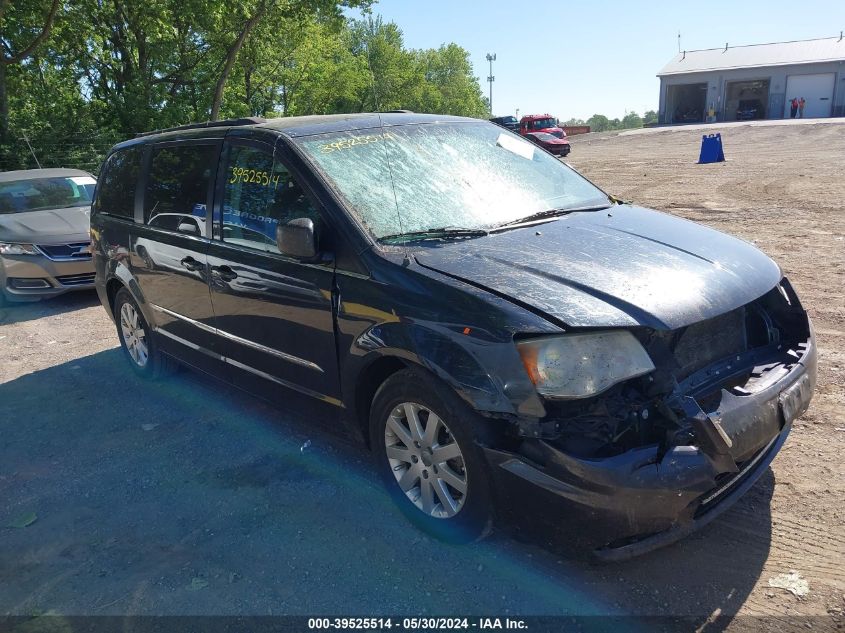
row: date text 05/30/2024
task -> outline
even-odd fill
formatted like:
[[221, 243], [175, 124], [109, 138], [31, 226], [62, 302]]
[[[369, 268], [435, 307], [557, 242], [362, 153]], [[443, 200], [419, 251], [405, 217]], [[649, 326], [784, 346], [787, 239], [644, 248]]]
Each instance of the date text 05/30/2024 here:
[[308, 628], [314, 630], [348, 629], [353, 630], [406, 630], [410, 631], [423, 630], [524, 630], [528, 628], [524, 620], [509, 618], [486, 617], [471, 618], [423, 617], [417, 618], [408, 617], [400, 619], [394, 618], [308, 618]]

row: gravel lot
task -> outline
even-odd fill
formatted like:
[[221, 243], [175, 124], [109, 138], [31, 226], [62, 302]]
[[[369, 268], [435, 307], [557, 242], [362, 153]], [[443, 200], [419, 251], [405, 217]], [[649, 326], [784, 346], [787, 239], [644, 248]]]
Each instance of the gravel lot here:
[[[574, 137], [571, 163], [612, 194], [710, 225], [756, 243], [780, 263], [812, 315], [820, 346], [820, 382], [814, 401], [769, 471], [746, 497], [714, 523], [682, 542], [623, 565], [598, 565], [566, 547], [549, 521], [528, 523], [467, 548], [442, 545], [415, 532], [392, 507], [361, 450], [324, 430], [310, 405], [294, 399], [284, 413], [192, 372], [181, 372], [165, 383], [144, 383], [135, 378], [121, 357], [114, 328], [93, 293], [81, 293], [38, 304], [0, 310], [0, 613], [29, 616], [44, 614], [410, 614], [601, 614], [688, 617], [678, 628], [713, 630], [841, 629], [845, 624], [845, 306], [845, 123], [729, 127], [723, 130], [727, 163], [696, 165], [701, 131], [680, 129]], [[769, 580], [793, 569], [808, 581], [809, 593], [802, 597], [769, 586]]]

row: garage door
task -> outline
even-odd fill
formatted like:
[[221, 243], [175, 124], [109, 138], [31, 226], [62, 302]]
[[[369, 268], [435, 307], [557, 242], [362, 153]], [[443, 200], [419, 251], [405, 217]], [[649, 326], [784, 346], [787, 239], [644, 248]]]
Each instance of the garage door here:
[[831, 113], [835, 80], [835, 73], [792, 75], [787, 77], [786, 100], [784, 116], [788, 118], [790, 114], [790, 101], [794, 98], [804, 98], [806, 102], [804, 113], [804, 118], [830, 117]]

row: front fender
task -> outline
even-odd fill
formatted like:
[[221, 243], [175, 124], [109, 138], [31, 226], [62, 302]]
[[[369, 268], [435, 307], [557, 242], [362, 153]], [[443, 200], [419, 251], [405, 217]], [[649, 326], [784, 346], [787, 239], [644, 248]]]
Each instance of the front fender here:
[[429, 321], [403, 319], [398, 321], [376, 324], [355, 338], [353, 355], [360, 359], [360, 371], [365, 371], [367, 366], [379, 359], [388, 356], [415, 363], [429, 370], [452, 387], [459, 396], [480, 413], [516, 416], [542, 417], [547, 413], [533, 385], [528, 378], [512, 340], [502, 340], [482, 330]]

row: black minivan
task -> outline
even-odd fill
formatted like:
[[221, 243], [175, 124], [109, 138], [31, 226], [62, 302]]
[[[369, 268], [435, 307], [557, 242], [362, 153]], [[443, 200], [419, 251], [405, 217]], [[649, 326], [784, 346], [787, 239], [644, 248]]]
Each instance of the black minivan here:
[[487, 534], [495, 514], [529, 496], [553, 500], [571, 521], [590, 524], [583, 532], [600, 557], [618, 560], [671, 542], [713, 519], [754, 484], [782, 446], [794, 420], [806, 410], [816, 381], [816, 350], [809, 318], [777, 264], [746, 242], [672, 216], [616, 201], [545, 150], [490, 122], [404, 112], [222, 121], [153, 133], [119, 144], [107, 156], [96, 191], [91, 222], [97, 289], [133, 370], [152, 379], [165, 375], [177, 360], [284, 406], [292, 390], [312, 397], [369, 445], [388, 490], [413, 523], [441, 538], [464, 542]]

